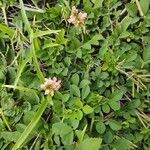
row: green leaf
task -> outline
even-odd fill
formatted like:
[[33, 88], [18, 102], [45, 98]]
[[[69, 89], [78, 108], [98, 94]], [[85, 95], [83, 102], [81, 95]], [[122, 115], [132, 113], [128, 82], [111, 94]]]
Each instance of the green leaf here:
[[0, 24], [0, 30], [5, 33], [9, 35], [11, 39], [12, 37], [13, 39], [14, 33], [15, 35], [15, 30], [12, 29], [4, 25]]
[[19, 83], [21, 83], [21, 85], [26, 87], [35, 88], [35, 87], [38, 88], [40, 84], [40, 81], [35, 73], [33, 73], [29, 70], [22, 72], [19, 82], [20, 81]]
[[121, 29], [122, 32], [126, 31], [130, 24], [131, 24], [132, 20], [132, 18], [128, 16], [127, 16], [122, 20], [121, 25], [121, 27], [122, 31]]
[[84, 49], [90, 50], [91, 48], [91, 44], [90, 43], [86, 43], [81, 47]]
[[15, 142], [17, 141], [21, 134], [21, 133], [17, 131], [12, 132], [4, 131], [6, 132], [2, 132], [2, 136], [6, 141], [10, 141]]
[[83, 106], [83, 104], [81, 100], [79, 99], [78, 98], [75, 102], [75, 106], [79, 108], [82, 108]]
[[102, 59], [103, 59], [109, 48], [108, 44], [108, 40], [105, 40], [101, 45], [101, 47], [99, 53]]
[[86, 114], [89, 114], [93, 112], [93, 108], [91, 106], [87, 105], [85, 105], [82, 109], [84, 110], [82, 111]]
[[77, 48], [79, 49], [83, 48], [86, 49], [91, 49], [91, 45], [99, 45], [99, 40], [102, 40], [103, 38], [104, 37], [100, 34], [97, 34], [93, 36], [91, 40], [88, 41], [82, 45]]
[[10, 84], [14, 83], [16, 76], [16, 69], [13, 67], [6, 67], [8, 68], [7, 73], [8, 79], [9, 77], [8, 84]]
[[87, 79], [83, 79], [80, 83], [79, 87], [82, 88], [90, 84], [90, 81]]
[[80, 97], [80, 89], [75, 85], [70, 85], [70, 89], [71, 93], [78, 97]]
[[69, 67], [71, 64], [71, 58], [69, 57], [65, 57], [64, 61], [67, 66]]
[[90, 91], [90, 87], [88, 85], [82, 88], [82, 99], [84, 99], [89, 95]]
[[145, 62], [150, 60], [150, 45], [148, 45], [144, 48], [143, 53], [143, 58]]
[[73, 132], [71, 127], [64, 123], [58, 122], [60, 123], [57, 123], [53, 124], [52, 129], [53, 134], [60, 135], [61, 138], [64, 145], [71, 145], [73, 141]]
[[110, 108], [108, 104], [104, 104], [103, 106], [102, 104], [102, 108], [103, 112], [108, 113], [110, 112]]
[[98, 133], [103, 134], [105, 132], [106, 128], [105, 124], [101, 121], [97, 123], [96, 124], [96, 129]]
[[37, 94], [37, 93], [24, 92], [23, 99], [26, 101], [30, 102], [32, 104], [39, 104], [40, 100], [40, 99]]
[[79, 124], [79, 120], [71, 120], [70, 123], [74, 130], [78, 128]]
[[80, 49], [78, 49], [76, 55], [77, 58], [82, 58], [82, 50]]
[[138, 108], [141, 104], [141, 103], [140, 99], [133, 99], [132, 102], [131, 100], [127, 106], [128, 109], [133, 109]]
[[140, 5], [143, 12], [145, 14], [148, 12], [150, 4], [150, 0], [140, 0]]
[[58, 145], [60, 145], [60, 139], [58, 135], [54, 135], [54, 142]]
[[71, 109], [65, 110], [64, 115], [65, 118], [69, 118], [71, 120], [81, 120], [83, 116], [83, 113], [80, 109], [76, 108], [78, 109], [69, 110]]
[[79, 81], [79, 75], [76, 73], [72, 75], [71, 80], [73, 84], [78, 85]]
[[100, 78], [103, 80], [108, 78], [109, 76], [108, 72], [101, 72], [100, 74]]
[[70, 96], [69, 94], [64, 94], [62, 98], [63, 101], [66, 102], [69, 100]]
[[[80, 142], [82, 142], [85, 135], [86, 130], [87, 128], [87, 124], [86, 124], [83, 129], [84, 130], [76, 130], [75, 132], [78, 139], [79, 144], [80, 146]], [[78, 145], [77, 146], [78, 148]]]
[[116, 147], [116, 150], [120, 150], [120, 146], [121, 148], [121, 150], [129, 150], [131, 145], [131, 142], [125, 139], [121, 138], [116, 140], [114, 140], [116, 141], [112, 144], [115, 149]]
[[117, 121], [113, 119], [109, 119], [109, 126], [110, 126], [112, 130], [117, 131], [121, 129], [121, 124]]
[[94, 9], [101, 8], [102, 6], [102, 4], [104, 0], [92, 0], [92, 1], [94, 4]]
[[62, 0], [62, 1], [66, 6], [68, 9], [69, 10], [70, 10], [70, 6], [68, 1], [66, 0]]
[[113, 135], [111, 131], [108, 130], [104, 135], [104, 142], [110, 144], [108, 143], [112, 143], [113, 139]]
[[62, 143], [65, 145], [71, 145], [73, 142], [73, 131], [69, 133], [68, 134], [62, 137]]
[[116, 101], [109, 101], [108, 103], [111, 108], [115, 111], [120, 109], [120, 102]]
[[91, 1], [83, 0], [83, 2], [84, 8], [86, 12], [91, 12], [92, 8], [92, 4], [93, 5]]
[[29, 124], [34, 116], [35, 114], [35, 112], [33, 111], [27, 111], [23, 117], [23, 121], [25, 125]]
[[95, 34], [97, 35], [94, 35], [90, 41], [90, 44], [95, 45], [99, 45], [99, 40], [102, 40], [103, 38], [104, 37], [100, 34]]
[[71, 117], [73, 120], [78, 119], [76, 120], [81, 120], [83, 118], [83, 114], [81, 110], [77, 109], [74, 111], [73, 112], [73, 113]]
[[[65, 123], [57, 122], [59, 123], [54, 123], [52, 126], [52, 130], [53, 134], [60, 135], [61, 137], [71, 132], [72, 132], [72, 128], [66, 124]], [[60, 131], [60, 129], [61, 129], [61, 130]]]
[[[0, 132], [3, 133], [1, 132], [5, 130], [5, 126], [4, 123], [0, 117]], [[0, 111], [1, 111], [1, 110], [0, 109]]]
[[121, 90], [117, 90], [115, 91], [111, 94], [109, 102], [110, 101], [117, 101], [121, 100], [122, 96], [123, 98], [124, 91]]
[[[62, 30], [58, 30], [59, 33], [58, 34], [56, 38], [56, 42], [59, 44], [63, 44], [66, 45], [67, 43], [67, 39], [65, 37], [65, 30], [63, 28]], [[54, 29], [54, 31], [55, 31], [55, 30]], [[56, 29], [56, 31], [57, 31], [57, 30]]]
[[130, 16], [135, 17], [136, 16], [138, 11], [137, 7], [135, 3], [127, 3], [126, 6], [126, 8], [128, 12], [130, 15]]
[[131, 62], [135, 61], [137, 57], [137, 53], [131, 53], [128, 55], [128, 59], [127, 57], [126, 62]]
[[59, 44], [55, 43], [46, 43], [48, 44], [44, 44], [42, 48], [45, 49], [55, 47], [59, 46]]
[[[51, 30], [41, 31], [40, 30], [36, 31], [33, 35], [33, 38], [41, 37], [46, 35], [55, 34], [59, 33], [61, 31], [59, 30]], [[58, 44], [54, 43], [50, 43], [50, 44], [46, 46], [51, 47], [58, 46]]]
[[99, 150], [101, 146], [102, 140], [101, 138], [89, 138], [87, 139], [86, 139], [82, 142], [80, 143], [79, 148], [81, 150], [88, 150], [86, 149], [93, 150]]
[[2, 110], [11, 109], [14, 107], [14, 101], [11, 97], [10, 95], [7, 95], [2, 98], [1, 99], [1, 104], [0, 113], [1, 111], [1, 107], [2, 109]]
[[64, 69], [61, 73], [63, 76], [67, 76], [68, 72], [68, 68], [67, 67], [65, 68]]

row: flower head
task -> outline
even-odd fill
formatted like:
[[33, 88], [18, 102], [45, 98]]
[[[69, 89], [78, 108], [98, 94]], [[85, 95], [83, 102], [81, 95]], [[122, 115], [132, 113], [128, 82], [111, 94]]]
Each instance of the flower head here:
[[78, 16], [80, 19], [80, 20], [84, 21], [87, 17], [87, 13], [81, 12], [78, 14]]
[[76, 21], [76, 17], [72, 15], [71, 15], [69, 19], [68, 20], [69, 23], [76, 24], [77, 22]]
[[72, 7], [71, 15], [68, 20], [68, 22], [72, 24], [77, 27], [79, 26], [82, 27], [84, 25], [85, 21], [85, 20], [87, 17], [87, 13], [83, 12], [79, 12], [78, 9], [77, 10], [75, 6]]
[[49, 95], [53, 96], [55, 92], [59, 90], [61, 86], [61, 80], [59, 80], [55, 77], [51, 78], [47, 78], [49, 79], [45, 78], [45, 80], [44, 84], [41, 85], [41, 89], [45, 91], [45, 95]]

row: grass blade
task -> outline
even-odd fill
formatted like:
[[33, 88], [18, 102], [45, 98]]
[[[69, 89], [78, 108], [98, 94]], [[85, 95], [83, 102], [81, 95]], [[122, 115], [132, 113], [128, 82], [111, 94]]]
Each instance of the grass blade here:
[[35, 32], [33, 36], [34, 38], [41, 37], [45, 35], [56, 34], [62, 30], [47, 30], [45, 31], [39, 31]]
[[12, 149], [13, 150], [17, 150], [19, 147], [20, 149], [20, 147], [23, 143], [34, 128], [40, 119], [43, 113], [50, 101], [52, 101], [51, 97], [49, 96], [47, 96], [43, 101], [41, 105], [35, 115], [33, 119], [32, 120], [25, 129], [23, 133], [22, 133], [20, 137]]
[[12, 37], [13, 39], [14, 33], [15, 35], [15, 30], [12, 29], [4, 25], [0, 24], [0, 30], [5, 33], [9, 35], [11, 39]]
[[33, 60], [33, 62], [37, 72], [37, 74], [42, 84], [44, 82], [44, 78], [43, 74], [40, 69], [37, 58], [34, 45], [33, 36], [33, 32], [31, 32], [31, 39], [30, 40], [32, 44], [31, 43], [30, 50], [32, 54]]
[[30, 26], [30, 24], [26, 15], [26, 14], [23, 2], [22, 0], [19, 0], [21, 9], [21, 13], [24, 23], [26, 26], [28, 33], [30, 34], [31, 29], [32, 30]]
[[26, 53], [26, 57], [19, 66], [17, 72], [16, 78], [14, 82], [14, 86], [16, 86], [17, 85], [22, 72], [27, 63], [29, 62], [32, 56], [30, 52], [29, 51], [27, 55]]

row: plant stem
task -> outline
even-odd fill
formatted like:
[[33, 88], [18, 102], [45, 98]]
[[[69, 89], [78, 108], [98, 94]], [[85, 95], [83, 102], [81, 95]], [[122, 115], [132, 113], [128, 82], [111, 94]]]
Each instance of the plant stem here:
[[6, 13], [5, 7], [6, 6], [2, 7], [2, 11], [4, 16], [5, 22], [5, 23], [8, 27], [8, 23]]
[[138, 0], [134, 0], [136, 1], [136, 4], [137, 6], [141, 17], [144, 17], [144, 13], [143, 13], [142, 9]]
[[37, 93], [39, 91], [32, 89], [20, 86], [8, 85], [2, 85], [2, 87], [7, 88], [17, 89], [17, 90], [30, 92], [33, 93]]
[[10, 127], [8, 122], [3, 113], [2, 109], [0, 107], [0, 113], [5, 124], [9, 130], [10, 131], [12, 131], [11, 127]]

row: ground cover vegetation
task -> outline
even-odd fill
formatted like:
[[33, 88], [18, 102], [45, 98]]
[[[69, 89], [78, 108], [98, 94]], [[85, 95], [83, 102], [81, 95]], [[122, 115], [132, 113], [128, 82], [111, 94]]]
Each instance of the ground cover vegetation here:
[[140, 150], [150, 150], [150, 61], [150, 0], [0, 0], [0, 150], [38, 150], [42, 149], [47, 150], [127, 150], [131, 149]]

